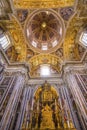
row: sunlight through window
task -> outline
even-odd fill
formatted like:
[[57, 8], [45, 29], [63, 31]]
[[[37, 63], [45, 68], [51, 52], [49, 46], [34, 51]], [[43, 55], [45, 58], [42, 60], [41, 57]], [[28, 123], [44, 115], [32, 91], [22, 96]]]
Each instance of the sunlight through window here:
[[87, 32], [83, 32], [80, 37], [80, 42], [87, 47]]
[[7, 49], [10, 45], [11, 44], [9, 39], [8, 35], [4, 33], [4, 32], [0, 27], [0, 45], [1, 45], [3, 49]]
[[49, 76], [50, 74], [50, 66], [45, 64], [43, 65], [41, 65], [41, 76]]

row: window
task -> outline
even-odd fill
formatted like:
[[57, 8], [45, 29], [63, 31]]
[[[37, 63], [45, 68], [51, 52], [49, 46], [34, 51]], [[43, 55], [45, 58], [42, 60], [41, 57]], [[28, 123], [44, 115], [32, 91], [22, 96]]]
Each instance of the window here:
[[87, 31], [86, 31], [82, 32], [82, 33], [80, 37], [80, 41], [83, 45], [87, 47]]
[[37, 47], [37, 43], [34, 41], [33, 40], [32, 45], [35, 47]]
[[42, 48], [42, 50], [47, 50], [47, 48], [48, 50], [47, 45], [43, 45]]
[[46, 64], [40, 66], [41, 72], [40, 71], [41, 76], [50, 76], [50, 66]]
[[56, 46], [58, 41], [56, 40], [52, 43], [53, 47], [55, 47]]
[[3, 49], [7, 49], [10, 45], [10, 41], [8, 36], [0, 27], [0, 45], [1, 45]]

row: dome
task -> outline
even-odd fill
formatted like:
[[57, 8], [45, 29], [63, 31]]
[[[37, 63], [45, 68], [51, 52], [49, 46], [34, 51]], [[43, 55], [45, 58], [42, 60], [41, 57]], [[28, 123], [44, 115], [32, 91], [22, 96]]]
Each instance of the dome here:
[[32, 13], [31, 14], [28, 18], [25, 26], [26, 36], [28, 43], [29, 46], [33, 49], [38, 52], [46, 53], [48, 52], [52, 52], [56, 50], [59, 46], [63, 39], [64, 33], [64, 25], [62, 20], [58, 14], [54, 11], [52, 10], [48, 10], [49, 9], [45, 10], [38, 10]]

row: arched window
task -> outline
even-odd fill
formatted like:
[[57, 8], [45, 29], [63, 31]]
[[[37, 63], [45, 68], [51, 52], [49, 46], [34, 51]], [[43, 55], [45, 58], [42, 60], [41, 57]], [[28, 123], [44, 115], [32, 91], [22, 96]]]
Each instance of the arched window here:
[[87, 29], [83, 29], [85, 30], [81, 33], [80, 38], [81, 45], [82, 43], [86, 48], [87, 46]]
[[6, 32], [4, 32], [4, 31], [0, 26], [0, 44], [5, 51], [9, 46], [10, 48], [11, 43], [9, 38]]

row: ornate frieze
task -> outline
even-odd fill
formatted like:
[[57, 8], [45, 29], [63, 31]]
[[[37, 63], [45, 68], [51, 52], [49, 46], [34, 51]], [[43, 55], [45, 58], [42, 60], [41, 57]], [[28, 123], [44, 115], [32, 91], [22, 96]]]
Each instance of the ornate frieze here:
[[19, 8], [24, 8], [22, 9], [26, 8], [24, 9], [32, 8], [30, 9], [37, 8], [56, 8], [61, 7], [70, 6], [74, 5], [75, 0], [60, 0], [62, 1], [58, 0], [14, 0], [13, 3], [14, 1], [14, 5], [16, 9]]

